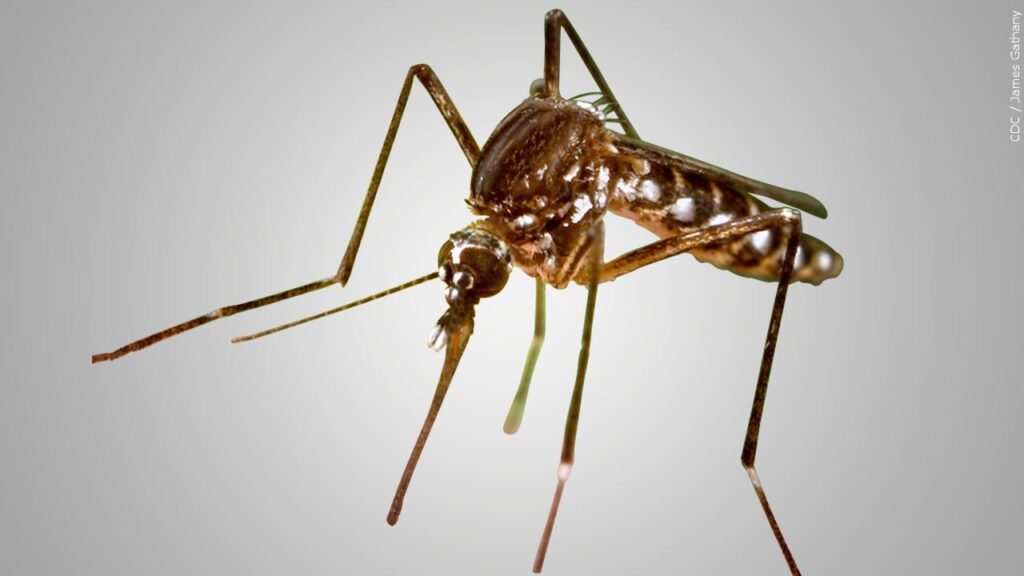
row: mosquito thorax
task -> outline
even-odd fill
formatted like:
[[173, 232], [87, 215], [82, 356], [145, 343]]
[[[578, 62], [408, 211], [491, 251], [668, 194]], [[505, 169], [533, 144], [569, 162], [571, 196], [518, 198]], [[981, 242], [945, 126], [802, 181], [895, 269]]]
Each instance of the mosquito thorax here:
[[529, 97], [502, 120], [482, 148], [480, 158], [473, 172], [468, 203], [474, 212], [504, 225], [505, 230], [496, 230], [503, 236], [509, 235], [514, 243], [516, 236], [526, 235], [568, 215], [576, 197], [590, 187], [606, 157], [612, 150], [608, 134], [599, 118], [576, 103], [556, 98]]
[[609, 160], [616, 155], [609, 132], [598, 115], [577, 102], [560, 98], [534, 95], [525, 100], [504, 118], [485, 143], [473, 173], [468, 203], [473, 212], [486, 218], [489, 229], [509, 245], [514, 265], [529, 275], [539, 278], [558, 289], [568, 284], [579, 262], [580, 247], [585, 243], [585, 234], [603, 218], [609, 198], [608, 182], [616, 168]]

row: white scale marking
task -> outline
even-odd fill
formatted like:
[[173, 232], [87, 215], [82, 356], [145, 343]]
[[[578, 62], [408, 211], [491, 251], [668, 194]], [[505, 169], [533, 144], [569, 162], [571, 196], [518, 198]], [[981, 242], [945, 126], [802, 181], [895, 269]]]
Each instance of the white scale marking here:
[[656, 202], [660, 200], [661, 196], [661, 190], [658, 184], [651, 180], [645, 180], [641, 182], [640, 190], [642, 197], [649, 202]]
[[576, 163], [567, 171], [564, 177], [564, 181], [569, 182], [575, 179], [578, 174], [580, 170], [580, 164]]
[[574, 199], [573, 203], [574, 211], [571, 217], [572, 223], [579, 223], [583, 218], [593, 207], [592, 201], [588, 195], [584, 194], [580, 194]]
[[514, 228], [521, 230], [527, 229], [535, 225], [537, 221], [536, 215], [530, 214], [523, 214], [514, 219], [512, 224]]
[[695, 215], [695, 203], [693, 199], [689, 197], [683, 197], [676, 200], [669, 209], [669, 213], [673, 219], [683, 223], [688, 223], [693, 222]]
[[804, 250], [802, 246], [798, 246], [796, 252], [794, 259], [793, 270], [796, 271], [802, 268], [804, 264], [805, 258]]
[[734, 215], [727, 213], [722, 213], [714, 215], [708, 222], [708, 225], [713, 226], [724, 224], [734, 219]]
[[597, 185], [599, 190], [606, 190], [608, 183], [610, 179], [610, 170], [605, 166], [601, 166], [599, 170], [598, 177]]
[[628, 181], [621, 179], [616, 182], [616, 192], [624, 196], [629, 201], [633, 201], [636, 197], [636, 188], [637, 178], [633, 175]]
[[827, 272], [831, 270], [833, 264], [833, 260], [832, 256], [828, 252], [823, 250], [817, 254], [817, 267], [819, 270]]
[[749, 243], [756, 251], [762, 254], [767, 254], [772, 239], [771, 230], [762, 230], [749, 236]]

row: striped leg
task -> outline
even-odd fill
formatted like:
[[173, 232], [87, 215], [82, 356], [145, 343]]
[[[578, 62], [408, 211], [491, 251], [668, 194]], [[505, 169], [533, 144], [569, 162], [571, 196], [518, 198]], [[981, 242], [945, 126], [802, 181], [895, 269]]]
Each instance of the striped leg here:
[[640, 137], [624, 112], [585, 45], [565, 14], [560, 10], [556, 9], [548, 12], [545, 17], [545, 50], [544, 83], [544, 94], [549, 97], [559, 97], [559, 91], [561, 31], [564, 29], [571, 42], [600, 90], [610, 102], [617, 116], [626, 135], [639, 141]]
[[799, 576], [800, 572], [770, 506], [754, 465], [765, 398], [788, 288], [802, 231], [800, 213], [792, 209], [784, 208], [736, 220], [726, 224], [698, 230], [656, 242], [625, 254], [604, 265], [599, 272], [599, 282], [609, 281], [651, 263], [697, 248], [738, 238], [754, 232], [771, 228], [788, 232], [788, 241], [772, 310], [749, 422], [742, 451], [741, 462], [749, 477], [769, 523], [793, 576]]
[[385, 168], [408, 100], [414, 79], [418, 79], [430, 96], [447, 123], [469, 162], [471, 167], [475, 167], [480, 155], [480, 149], [464, 121], [438, 78], [431, 68], [425, 64], [416, 64], [409, 69], [401, 91], [360, 212], [346, 251], [340, 263], [337, 275], [338, 281], [344, 286], [348, 281]]
[[545, 296], [546, 284], [539, 277], [536, 282], [534, 335], [530, 345], [521, 378], [520, 384], [509, 411], [503, 429], [506, 434], [515, 434], [518, 430], [522, 421], [529, 389], [533, 374], [545, 337], [545, 307]]
[[604, 230], [603, 223], [593, 229], [587, 262], [583, 265], [589, 270], [588, 293], [582, 337], [575, 382], [568, 412], [560, 462], [557, 472], [557, 481], [556, 490], [535, 559], [533, 570], [535, 574], [541, 572], [546, 555], [565, 484], [570, 476], [575, 458], [575, 446], [581, 407], [583, 389], [589, 358], [592, 329], [598, 284], [597, 275], [603, 260], [604, 244]]
[[[537, 95], [559, 96], [559, 89], [561, 33], [564, 29], [571, 42], [604, 96], [608, 100], [627, 135], [635, 139], [640, 138], [618, 102], [590, 53], [568, 18], [561, 10], [556, 9], [548, 12], [545, 18], [545, 55], [544, 78], [537, 91]], [[545, 327], [544, 284], [538, 279], [536, 291], [535, 322], [534, 336], [530, 346], [518, 390], [505, 421], [504, 431], [509, 434], [514, 434], [520, 426], [535, 365], [544, 341]]]

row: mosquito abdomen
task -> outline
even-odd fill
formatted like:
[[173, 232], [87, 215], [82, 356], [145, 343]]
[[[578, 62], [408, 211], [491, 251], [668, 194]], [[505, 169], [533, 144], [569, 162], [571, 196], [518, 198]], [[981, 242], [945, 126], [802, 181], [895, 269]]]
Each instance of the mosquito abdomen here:
[[[726, 183], [710, 179], [703, 174], [664, 162], [631, 154], [613, 174], [609, 209], [618, 215], [629, 218], [664, 239], [697, 229], [723, 224], [732, 220], [771, 210], [769, 206], [750, 195], [737, 191]], [[769, 281], [778, 281], [785, 250], [785, 239], [779, 230], [767, 229], [733, 241], [693, 250], [692, 254], [699, 260], [744, 276]], [[803, 234], [794, 263], [793, 280], [815, 284], [837, 276], [843, 268], [843, 258], [824, 242], [812, 236]]]

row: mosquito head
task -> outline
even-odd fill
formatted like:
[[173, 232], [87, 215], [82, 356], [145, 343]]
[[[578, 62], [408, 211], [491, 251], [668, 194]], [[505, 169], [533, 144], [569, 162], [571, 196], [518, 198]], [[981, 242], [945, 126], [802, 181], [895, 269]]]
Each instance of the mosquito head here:
[[507, 282], [512, 266], [510, 253], [507, 244], [497, 236], [478, 225], [474, 225], [455, 232], [442, 246], [438, 256], [438, 275], [446, 285], [445, 297], [449, 307], [432, 332], [428, 342], [431, 347], [437, 349], [443, 347], [454, 332], [467, 323], [471, 326], [475, 306], [480, 299], [492, 296], [500, 292]]

